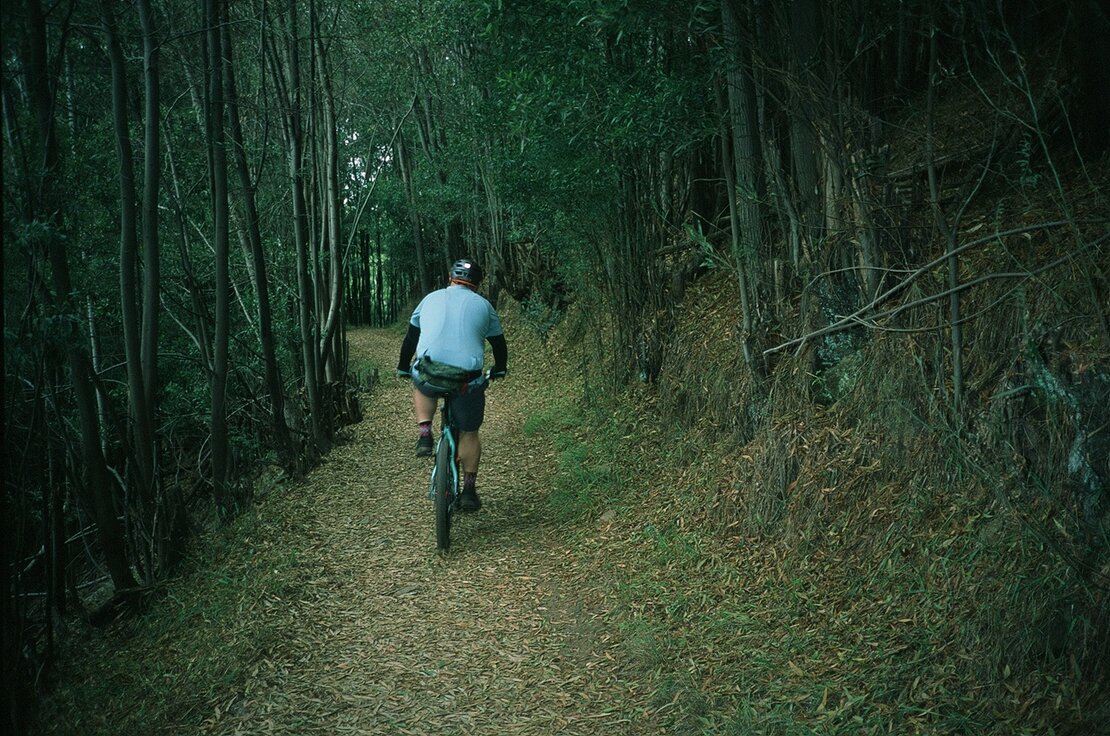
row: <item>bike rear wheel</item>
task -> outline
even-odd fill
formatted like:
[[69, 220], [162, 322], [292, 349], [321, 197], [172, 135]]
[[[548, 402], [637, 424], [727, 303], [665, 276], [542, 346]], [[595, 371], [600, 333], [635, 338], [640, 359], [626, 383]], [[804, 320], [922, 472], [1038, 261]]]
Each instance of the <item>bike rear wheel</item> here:
[[453, 461], [450, 444], [445, 438], [441, 438], [436, 453], [433, 488], [436, 523], [436, 538], [437, 548], [444, 553], [450, 548], [450, 537], [451, 507], [454, 494], [454, 474], [452, 466]]

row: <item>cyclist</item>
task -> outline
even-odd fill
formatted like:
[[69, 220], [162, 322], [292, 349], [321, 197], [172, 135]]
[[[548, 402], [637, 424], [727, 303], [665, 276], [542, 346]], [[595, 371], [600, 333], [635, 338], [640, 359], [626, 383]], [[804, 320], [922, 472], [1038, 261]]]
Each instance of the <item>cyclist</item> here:
[[[398, 375], [411, 378], [414, 386], [413, 400], [418, 429], [416, 456], [427, 456], [433, 453], [432, 422], [443, 383], [435, 380], [446, 374], [456, 381], [470, 381], [480, 376], [484, 363], [484, 340], [491, 344], [494, 362], [489, 378], [503, 378], [507, 371], [508, 351], [500, 319], [489, 301], [476, 292], [483, 277], [483, 269], [472, 259], [464, 258], [454, 262], [450, 269], [448, 286], [427, 294], [413, 311], [399, 355]], [[466, 512], [478, 511], [482, 505], [475, 487], [481, 453], [479, 429], [484, 417], [485, 397], [484, 386], [467, 386], [452, 395], [452, 413], [459, 432], [457, 443], [458, 457], [463, 476], [463, 488], [459, 498], [459, 508]]]

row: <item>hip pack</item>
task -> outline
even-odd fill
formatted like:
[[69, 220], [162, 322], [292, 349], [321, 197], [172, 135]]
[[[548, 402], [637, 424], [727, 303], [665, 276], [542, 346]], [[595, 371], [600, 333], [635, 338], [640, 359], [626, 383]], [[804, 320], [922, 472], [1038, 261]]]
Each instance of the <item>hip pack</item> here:
[[444, 363], [435, 361], [424, 355], [415, 362], [414, 369], [424, 382], [444, 391], [457, 391], [474, 379], [481, 375], [481, 371], [469, 371]]

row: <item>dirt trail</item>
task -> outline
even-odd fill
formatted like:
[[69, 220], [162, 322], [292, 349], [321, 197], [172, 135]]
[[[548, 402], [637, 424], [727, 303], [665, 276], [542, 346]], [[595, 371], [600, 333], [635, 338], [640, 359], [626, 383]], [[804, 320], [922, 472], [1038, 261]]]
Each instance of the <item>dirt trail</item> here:
[[[524, 436], [522, 407], [536, 384], [519, 374], [491, 388], [483, 434], [484, 460], [479, 482], [485, 508], [454, 525], [452, 550], [446, 558], [435, 553], [432, 509], [425, 496], [429, 459], [414, 457], [410, 389], [383, 370], [383, 381], [364, 404], [365, 418], [295, 492], [308, 534], [297, 554], [304, 580], [284, 597], [295, 601], [294, 631], [283, 631], [279, 655], [260, 655], [240, 695], [205, 723], [204, 733], [451, 734], [621, 734], [642, 732], [643, 695], [621, 672], [622, 648], [604, 596], [585, 585], [561, 529], [545, 520], [544, 497], [551, 480], [550, 451], [540, 438]], [[396, 358], [397, 337], [388, 332], [362, 331], [351, 334], [352, 349], [388, 368]]]

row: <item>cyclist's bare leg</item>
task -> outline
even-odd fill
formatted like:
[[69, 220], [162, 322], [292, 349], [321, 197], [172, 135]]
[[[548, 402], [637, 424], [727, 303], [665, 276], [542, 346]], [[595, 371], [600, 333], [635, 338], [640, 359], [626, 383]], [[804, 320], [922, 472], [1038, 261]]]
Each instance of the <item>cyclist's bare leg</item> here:
[[437, 406], [437, 400], [427, 396], [414, 388], [413, 395], [413, 400], [416, 419], [418, 423], [429, 422], [433, 420]]
[[462, 472], [467, 473], [477, 473], [480, 461], [481, 453], [481, 449], [478, 431], [468, 432], [460, 431], [457, 441], [457, 448], [459, 460]]
[[[459, 431], [457, 439], [457, 448], [461, 469], [465, 473], [477, 473], [481, 455], [481, 449], [478, 431], [470, 432]], [[438, 401], [426, 395], [415, 389], [413, 395], [414, 410], [417, 422], [433, 421]]]

